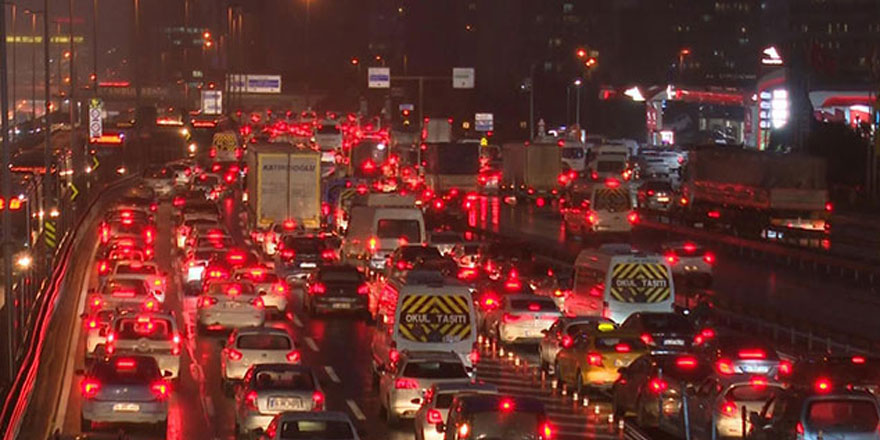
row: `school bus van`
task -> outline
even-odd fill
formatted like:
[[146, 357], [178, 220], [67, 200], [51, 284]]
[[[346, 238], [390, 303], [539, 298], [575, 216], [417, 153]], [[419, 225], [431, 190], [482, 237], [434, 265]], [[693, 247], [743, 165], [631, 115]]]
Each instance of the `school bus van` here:
[[665, 312], [672, 311], [675, 297], [675, 291], [671, 270], [662, 255], [642, 253], [634, 249], [628, 244], [620, 244], [614, 243], [581, 251], [576, 260], [573, 291], [564, 303], [564, 313], [570, 315], [603, 316], [619, 323], [635, 312]]
[[470, 374], [473, 374], [478, 358], [477, 332], [473, 302], [470, 290], [467, 286], [436, 271], [414, 270], [389, 280], [384, 286], [380, 294], [376, 322], [376, 328], [371, 345], [374, 371], [379, 373], [390, 364], [397, 362], [402, 351], [442, 351], [453, 352], [459, 356]]

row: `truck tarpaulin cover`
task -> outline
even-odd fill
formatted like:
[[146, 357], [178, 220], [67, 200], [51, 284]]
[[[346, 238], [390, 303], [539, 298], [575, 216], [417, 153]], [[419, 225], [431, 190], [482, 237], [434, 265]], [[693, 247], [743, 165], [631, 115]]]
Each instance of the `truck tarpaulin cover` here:
[[472, 325], [468, 303], [469, 299], [463, 295], [425, 295], [411, 295], [403, 299], [399, 318], [399, 332], [406, 339], [414, 342], [433, 343], [453, 343], [471, 337]]
[[610, 294], [614, 300], [630, 303], [652, 303], [661, 302], [670, 298], [671, 290], [669, 272], [666, 266], [656, 263], [619, 263], [612, 269]]
[[274, 220], [285, 219], [293, 219], [307, 228], [316, 228], [320, 226], [320, 189], [316, 182], [320, 179], [319, 175], [320, 171], [319, 156], [315, 154], [259, 154], [258, 165], [260, 185], [258, 185], [258, 207], [257, 218]]

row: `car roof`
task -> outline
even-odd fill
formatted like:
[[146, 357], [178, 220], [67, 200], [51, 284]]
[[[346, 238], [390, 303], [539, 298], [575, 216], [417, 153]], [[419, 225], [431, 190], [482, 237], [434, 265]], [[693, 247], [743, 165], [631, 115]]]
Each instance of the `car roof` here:
[[245, 327], [237, 329], [237, 335], [239, 336], [243, 335], [264, 334], [282, 335], [290, 337], [289, 333], [285, 330], [276, 328], [268, 327]]

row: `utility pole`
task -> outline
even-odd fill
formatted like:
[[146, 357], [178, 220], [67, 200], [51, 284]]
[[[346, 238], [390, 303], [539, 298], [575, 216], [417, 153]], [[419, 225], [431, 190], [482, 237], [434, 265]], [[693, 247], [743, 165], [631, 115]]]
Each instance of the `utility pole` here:
[[98, 15], [98, 0], [93, 0], [93, 6], [92, 10], [93, 16], [93, 27], [92, 31], [93, 35], [93, 58], [92, 81], [93, 95], [97, 97], [98, 91], [98, 35], [97, 31]]
[[[10, 209], [3, 209], [2, 214], [3, 283], [4, 288], [6, 315], [6, 337], [7, 351], [5, 355], [7, 359], [6, 369], [8, 383], [13, 382], [15, 375], [15, 353], [16, 339], [14, 334], [15, 304], [12, 289], [12, 259], [10, 217]], [[10, 158], [10, 153], [8, 107], [9, 109], [7, 74], [7, 39], [5, 11], [0, 16], [0, 111], [3, 115], [2, 122], [2, 170], [0, 176], [2, 180], [2, 194], [5, 200], [10, 200], [11, 191]]]
[[11, 69], [12, 73], [11, 95], [10, 102], [12, 102], [13, 122], [13, 132], [11, 136], [13, 138], [17, 137], [14, 131], [15, 121], [16, 99], [16, 73], [17, 69], [16, 56], [16, 51], [18, 43], [18, 36], [16, 32], [17, 12], [17, 5], [14, 3], [9, 3], [11, 7], [12, 17], [11, 26], [11, 30], [14, 40], [12, 46], [12, 65]]
[[[51, 172], [52, 157], [51, 140], [51, 111], [50, 56], [49, 11], [49, 0], [44, 0], [43, 9], [44, 76], [44, 88], [45, 98], [44, 109], [44, 165], [45, 171], [43, 177], [43, 203], [42, 207], [44, 216], [49, 214], [51, 206], [55, 204], [54, 184]], [[51, 271], [52, 258], [49, 250], [47, 250], [46, 259], [46, 265], [47, 271]], [[41, 219], [45, 224], [45, 216]]]

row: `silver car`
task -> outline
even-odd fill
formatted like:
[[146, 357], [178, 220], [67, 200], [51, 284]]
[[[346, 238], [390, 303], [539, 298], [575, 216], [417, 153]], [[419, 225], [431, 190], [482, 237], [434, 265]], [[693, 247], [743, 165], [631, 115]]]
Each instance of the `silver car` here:
[[482, 383], [438, 382], [426, 391], [422, 405], [415, 415], [414, 426], [416, 440], [443, 440], [444, 434], [439, 428], [445, 424], [454, 395], [465, 393], [474, 394], [498, 394], [496, 385]]
[[115, 315], [115, 310], [104, 309], [91, 313], [83, 313], [81, 316], [83, 320], [84, 331], [86, 334], [85, 358], [89, 359], [94, 357], [100, 355], [99, 350], [103, 350], [106, 343], [106, 338]]
[[161, 371], [168, 374], [172, 378], [177, 378], [179, 374], [181, 349], [182, 342], [175, 318], [171, 313], [123, 313], [116, 316], [111, 325], [106, 339], [105, 352], [111, 355], [122, 355], [133, 354], [148, 356], [155, 359]]
[[534, 295], [515, 294], [503, 296], [500, 307], [488, 313], [484, 320], [484, 327], [490, 335], [504, 343], [527, 342], [537, 342], [543, 338], [545, 330], [549, 329], [556, 320], [562, 316], [554, 301], [550, 298]]
[[674, 276], [683, 280], [692, 281], [702, 286], [708, 287], [712, 283], [713, 275], [713, 268], [716, 262], [716, 257], [714, 253], [693, 242], [688, 241], [686, 242], [679, 242], [665, 243], [662, 247], [662, 251], [665, 259], [671, 268]]
[[568, 317], [563, 316], [558, 319], [545, 333], [538, 346], [540, 365], [544, 370], [552, 373], [552, 369], [555, 364], [557, 353], [563, 348], [569, 347], [573, 344], [575, 336], [584, 331], [608, 331], [616, 329], [617, 325], [610, 319], [598, 316], [590, 316]]
[[248, 282], [254, 285], [256, 292], [262, 297], [265, 307], [282, 313], [286, 311], [288, 306], [290, 290], [289, 286], [286, 281], [280, 279], [276, 273], [270, 269], [265, 267], [260, 266], [256, 267], [237, 269], [233, 275], [233, 280], [240, 282]]
[[379, 375], [379, 401], [387, 423], [394, 426], [400, 418], [413, 418], [421, 406], [424, 392], [437, 382], [450, 382], [467, 383], [471, 380], [460, 358], [454, 352], [405, 351], [400, 354], [399, 361], [392, 364]]
[[[736, 377], [727, 377], [716, 375], [708, 378], [698, 387], [688, 401], [688, 408], [690, 412], [690, 422], [695, 432], [702, 432], [707, 436], [714, 436], [714, 438], [743, 438], [743, 417], [748, 418], [750, 413], [760, 411], [764, 404], [783, 390], [784, 384], [766, 379], [760, 376], [750, 378]], [[681, 435], [685, 435], [682, 425], [675, 423], [675, 427], [682, 429]], [[748, 432], [751, 428], [750, 422], [746, 421], [745, 427]]]
[[325, 398], [318, 381], [310, 367], [296, 365], [274, 364], [258, 364], [250, 367], [244, 377], [242, 385], [237, 388], [235, 397], [236, 405], [235, 422], [237, 435], [247, 435], [257, 431], [265, 431], [275, 416], [287, 411], [323, 411]]
[[86, 432], [91, 431], [93, 422], [108, 423], [129, 423], [152, 424], [164, 435], [167, 428], [168, 402], [171, 391], [170, 385], [163, 377], [155, 360], [148, 356], [115, 356], [94, 362], [87, 372], [80, 370], [76, 372], [83, 376], [80, 386], [82, 397], [81, 420], [81, 431]]
[[88, 297], [88, 308], [92, 311], [97, 311], [103, 309], [112, 309], [142, 311], [154, 311], [159, 309], [160, 303], [151, 292], [145, 282], [141, 280], [116, 280], [111, 276], [103, 285], [99, 291], [91, 291]]
[[260, 436], [260, 440], [282, 440], [300, 438], [315, 440], [360, 440], [357, 430], [347, 414], [340, 412], [286, 412], [276, 416], [269, 425], [264, 435]]
[[301, 360], [301, 356], [295, 345], [291, 336], [284, 330], [275, 328], [258, 327], [236, 329], [229, 337], [221, 355], [221, 369], [224, 382], [228, 387], [232, 380], [241, 380], [250, 367], [255, 364], [272, 363], [299, 364]]
[[230, 328], [239, 328], [264, 325], [265, 319], [265, 306], [261, 297], [256, 292], [251, 284], [245, 283], [226, 283], [211, 283], [198, 298], [197, 305], [198, 330], [201, 334], [207, 330]]

